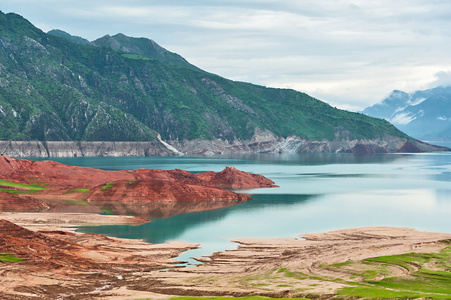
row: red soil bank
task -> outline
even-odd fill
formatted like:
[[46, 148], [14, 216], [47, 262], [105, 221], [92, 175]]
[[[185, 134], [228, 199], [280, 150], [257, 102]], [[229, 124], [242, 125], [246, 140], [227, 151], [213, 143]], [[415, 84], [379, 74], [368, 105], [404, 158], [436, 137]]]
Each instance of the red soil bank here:
[[[232, 167], [227, 167], [221, 172], [207, 172], [199, 174], [195, 174], [182, 170], [161, 170], [141, 169], [133, 171], [106, 171], [92, 168], [71, 166], [51, 161], [36, 161], [17, 159], [0, 156], [0, 179], [4, 179], [25, 184], [40, 184], [48, 189], [37, 192], [33, 197], [40, 199], [48, 199], [52, 197], [61, 197], [66, 198], [70, 197], [69, 191], [75, 189], [89, 189], [89, 192], [74, 195], [82, 200], [90, 202], [95, 201], [144, 202], [196, 202], [200, 201], [238, 203], [250, 200], [251, 198], [224, 189], [222, 188], [243, 189], [266, 187], [276, 187], [273, 182], [263, 176], [244, 172]], [[23, 195], [1, 195], [0, 200], [0, 209], [10, 210], [15, 205], [22, 203], [24, 207], [32, 210], [39, 208], [39, 204], [31, 198]], [[1, 206], [2, 200], [5, 205]]]

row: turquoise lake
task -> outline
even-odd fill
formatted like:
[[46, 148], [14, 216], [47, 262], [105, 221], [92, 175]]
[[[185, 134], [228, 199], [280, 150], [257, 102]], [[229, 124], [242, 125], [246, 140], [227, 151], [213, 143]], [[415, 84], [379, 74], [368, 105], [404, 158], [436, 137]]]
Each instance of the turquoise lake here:
[[246, 190], [254, 200], [228, 208], [202, 212], [184, 214], [164, 219], [156, 219], [142, 226], [114, 226], [84, 227], [82, 231], [126, 238], [139, 238], [154, 243], [176, 240], [199, 243], [202, 248], [184, 253], [179, 259], [192, 261], [188, 257], [208, 255], [216, 251], [237, 248], [231, 240], [243, 237], [295, 237], [303, 233], [321, 232], [346, 228], [368, 226], [388, 226], [409, 227], [424, 231], [451, 232], [451, 152], [427, 154], [376, 154], [370, 155], [336, 154], [244, 155], [235, 157], [201, 158], [178, 157], [174, 158], [151, 157], [51, 158], [66, 164], [99, 168], [109, 170], [148, 168], [161, 169], [184, 169], [191, 172], [220, 171], [227, 166], [232, 166], [244, 171], [261, 174], [273, 180], [280, 188]]

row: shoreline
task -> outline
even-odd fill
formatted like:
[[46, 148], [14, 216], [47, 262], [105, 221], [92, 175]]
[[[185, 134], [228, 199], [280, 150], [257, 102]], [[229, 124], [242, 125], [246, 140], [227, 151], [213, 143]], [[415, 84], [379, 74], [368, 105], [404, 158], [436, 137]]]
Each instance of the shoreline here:
[[112, 225], [134, 225], [138, 226], [152, 221], [135, 216], [115, 215], [103, 215], [95, 213], [72, 213], [50, 212], [5, 212], [0, 211], [0, 218], [32, 230], [49, 230], [50, 227], [53, 230], [71, 231], [72, 232], [83, 226]]
[[[7, 215], [12, 220], [22, 220], [22, 225], [47, 240], [62, 241], [73, 248], [70, 252], [54, 253], [50, 250], [44, 254], [56, 262], [62, 260], [65, 267], [54, 269], [48, 266], [48, 260], [26, 260], [13, 264], [18, 271], [8, 271], [8, 277], [0, 276], [1, 285], [0, 294], [4, 299], [27, 295], [51, 297], [53, 291], [49, 287], [55, 284], [61, 286], [60, 295], [79, 295], [79, 299], [164, 299], [173, 296], [245, 296], [254, 295], [276, 297], [299, 297], [313, 294], [318, 295], [335, 294], [341, 289], [350, 286], [349, 273], [331, 269], [330, 265], [356, 262], [373, 257], [409, 253], [437, 253], [449, 245], [441, 241], [451, 240], [451, 233], [441, 233], [423, 232], [408, 228], [396, 227], [370, 227], [343, 229], [324, 233], [302, 234], [297, 238], [244, 238], [232, 241], [238, 244], [236, 249], [213, 253], [198, 266], [186, 268], [178, 266], [175, 257], [188, 250], [198, 248], [198, 244], [171, 241], [164, 244], [152, 244], [139, 240], [127, 239], [74, 232], [82, 224], [66, 223], [57, 224], [56, 219], [49, 219], [47, 224], [37, 224], [35, 217], [41, 213], [0, 213], [0, 219]], [[409, 276], [405, 271], [394, 269], [395, 276]], [[8, 270], [7, 264], [0, 264], [0, 275]], [[32, 243], [28, 248], [35, 249], [41, 249]], [[110, 221], [119, 222], [118, 218], [106, 218]], [[94, 214], [85, 214], [84, 218], [96, 216]], [[26, 278], [27, 288], [22, 287]], [[121, 221], [130, 221], [130, 216]], [[84, 214], [70, 214], [79, 217]], [[44, 213], [41, 222], [46, 218]]]

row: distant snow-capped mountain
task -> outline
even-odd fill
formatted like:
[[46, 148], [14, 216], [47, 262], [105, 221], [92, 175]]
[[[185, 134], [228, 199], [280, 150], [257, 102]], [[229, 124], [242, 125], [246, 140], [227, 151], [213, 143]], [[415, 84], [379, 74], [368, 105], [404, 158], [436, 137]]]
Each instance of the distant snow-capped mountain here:
[[363, 113], [370, 116], [386, 119], [398, 128], [414, 138], [427, 141], [451, 141], [451, 86], [445, 87], [438, 87], [431, 89], [410, 93], [406, 93], [398, 90], [394, 91], [380, 103], [374, 105], [365, 109]]

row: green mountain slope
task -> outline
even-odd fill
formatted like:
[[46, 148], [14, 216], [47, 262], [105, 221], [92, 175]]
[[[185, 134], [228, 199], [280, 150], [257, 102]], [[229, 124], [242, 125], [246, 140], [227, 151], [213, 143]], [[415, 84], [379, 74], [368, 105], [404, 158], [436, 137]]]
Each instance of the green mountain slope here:
[[386, 121], [337, 109], [306, 94], [292, 90], [268, 88], [243, 82], [236, 82], [205, 72], [190, 64], [180, 56], [164, 49], [151, 40], [140, 38], [131, 38], [121, 34], [103, 37], [89, 44], [70, 42], [70, 36], [46, 34], [18, 15], [0, 13], [0, 140], [36, 140], [59, 141], [69, 140], [102, 141], [138, 141], [155, 140], [158, 134], [166, 141], [200, 139], [205, 140], [220, 139], [229, 141], [251, 140], [257, 131], [271, 131], [276, 137], [283, 138], [293, 135], [305, 140], [382, 139], [387, 136], [410, 139]]
[[90, 44], [90, 42], [88, 40], [81, 37], [77, 36], [70, 35], [70, 34], [61, 30], [60, 30], [55, 29], [48, 32], [46, 32], [50, 35], [53, 35], [59, 37], [61, 37], [74, 43], [84, 45]]
[[182, 67], [201, 71], [201, 70], [187, 62], [184, 58], [177, 54], [169, 51], [160, 46], [152, 40], [144, 38], [137, 38], [129, 37], [123, 34], [116, 34], [118, 35], [111, 36], [107, 35], [92, 42], [91, 44], [98, 47], [106, 47], [128, 53], [130, 53], [129, 55], [123, 54], [123, 56], [132, 59], [139, 59], [146, 60], [146, 58], [157, 60], [167, 66], [176, 67]]

